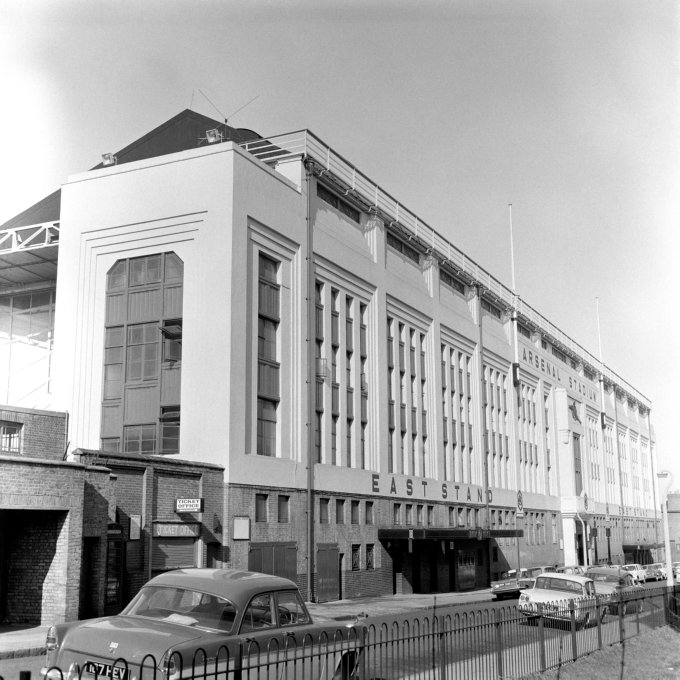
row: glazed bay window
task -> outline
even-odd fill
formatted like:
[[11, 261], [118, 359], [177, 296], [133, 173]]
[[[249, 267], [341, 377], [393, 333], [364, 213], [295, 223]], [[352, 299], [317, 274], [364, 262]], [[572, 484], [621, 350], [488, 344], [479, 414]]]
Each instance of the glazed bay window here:
[[107, 272], [103, 380], [100, 445], [103, 450], [148, 454], [179, 454], [183, 273], [183, 262], [174, 252], [168, 252], [120, 260], [114, 263]]

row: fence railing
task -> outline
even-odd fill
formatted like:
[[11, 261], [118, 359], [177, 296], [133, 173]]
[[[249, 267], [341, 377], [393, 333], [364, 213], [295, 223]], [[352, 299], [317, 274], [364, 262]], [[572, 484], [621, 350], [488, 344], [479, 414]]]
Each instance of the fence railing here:
[[400, 679], [449, 680], [519, 679], [552, 669], [659, 627], [680, 625], [680, 589], [661, 587], [642, 590], [630, 597], [607, 599], [600, 598], [539, 605], [535, 610], [524, 613], [516, 605], [493, 606], [462, 612], [452, 607], [426, 611], [422, 615], [369, 619], [355, 628], [339, 627], [337, 633], [302, 637], [274, 635], [269, 639], [234, 638], [215, 650], [200, 647], [183, 656], [176, 652], [171, 658], [161, 660], [148, 655], [132, 664], [123, 659], [113, 660], [108, 668], [84, 667], [50, 670], [49, 677], [55, 680], [89, 680], [101, 678], [121, 680], [165, 680], [166, 676], [174, 680], [275, 680], [309, 678], [317, 680], [396, 680]]

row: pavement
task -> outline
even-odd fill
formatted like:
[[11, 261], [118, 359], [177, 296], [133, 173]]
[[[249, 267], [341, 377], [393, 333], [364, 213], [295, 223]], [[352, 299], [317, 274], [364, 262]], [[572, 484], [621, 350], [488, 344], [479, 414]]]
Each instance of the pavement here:
[[[323, 603], [306, 603], [313, 620], [326, 620], [345, 621], [364, 615], [374, 617], [385, 615], [408, 613], [457, 604], [473, 604], [479, 602], [483, 603], [491, 600], [490, 587], [466, 592], [426, 594], [392, 595], [341, 600]], [[39, 626], [35, 627], [9, 624], [0, 624], [0, 660], [27, 657], [38, 656], [45, 653], [45, 642], [48, 626]]]

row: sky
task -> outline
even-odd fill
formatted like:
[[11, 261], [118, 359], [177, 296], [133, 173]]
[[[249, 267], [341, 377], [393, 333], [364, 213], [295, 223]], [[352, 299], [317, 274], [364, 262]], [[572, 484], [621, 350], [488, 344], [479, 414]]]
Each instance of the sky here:
[[403, 0], [249, 1], [166, 0], [4, 0], [0, 5], [0, 85], [4, 103], [0, 115], [0, 224], [59, 187], [68, 176], [96, 165], [104, 152], [118, 150], [187, 107], [266, 136], [308, 128], [507, 286], [511, 286], [510, 202], [517, 290], [522, 299], [597, 357], [601, 341], [603, 361], [651, 401], [659, 468], [673, 472], [673, 488], [680, 488], [680, 453], [674, 435], [680, 378], [680, 238], [678, 234], [680, 195], [680, 4], [675, 0]]

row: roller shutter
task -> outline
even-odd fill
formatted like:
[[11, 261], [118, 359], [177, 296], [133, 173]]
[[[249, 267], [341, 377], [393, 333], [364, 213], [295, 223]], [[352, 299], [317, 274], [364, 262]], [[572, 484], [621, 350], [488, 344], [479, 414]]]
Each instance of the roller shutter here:
[[155, 571], [160, 571], [177, 568], [192, 567], [196, 567], [196, 539], [192, 537], [175, 537], [171, 538], [158, 538], [154, 539], [153, 548], [152, 569]]

